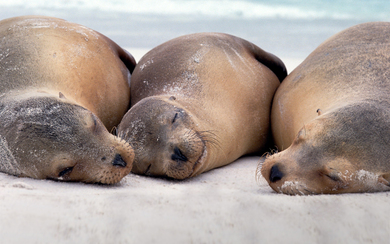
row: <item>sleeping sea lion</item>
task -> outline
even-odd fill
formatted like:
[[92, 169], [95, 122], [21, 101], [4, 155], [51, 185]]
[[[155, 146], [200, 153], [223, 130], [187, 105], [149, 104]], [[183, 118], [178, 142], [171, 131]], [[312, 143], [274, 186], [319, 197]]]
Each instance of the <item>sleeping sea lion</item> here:
[[323, 43], [304, 60], [283, 82], [277, 91], [273, 103], [271, 121], [273, 136], [277, 146], [282, 151], [266, 158], [261, 169], [261, 173], [275, 191], [290, 194], [344, 193], [351, 192], [368, 192], [390, 190], [390, 136], [388, 132], [390, 128], [390, 23], [378, 22], [357, 25], [335, 35]]
[[240, 38], [226, 34], [214, 33], [198, 33], [184, 36], [171, 40], [153, 49], [144, 56], [135, 68], [131, 81], [131, 108], [126, 114], [118, 127], [118, 136], [129, 142], [135, 150], [135, 157], [132, 173], [181, 179], [195, 176], [203, 172], [231, 163], [242, 155], [263, 151], [267, 143], [269, 132], [269, 120], [271, 101], [276, 89], [287, 73], [284, 65], [279, 58]]
[[107, 129], [111, 129], [118, 124], [129, 107], [129, 77], [135, 66], [134, 58], [111, 40], [97, 32], [77, 24], [71, 23], [61, 19], [41, 16], [23, 16], [0, 21], [0, 171], [17, 176], [37, 178], [109, 184], [117, 182], [130, 172], [134, 154], [129, 144], [109, 133]]

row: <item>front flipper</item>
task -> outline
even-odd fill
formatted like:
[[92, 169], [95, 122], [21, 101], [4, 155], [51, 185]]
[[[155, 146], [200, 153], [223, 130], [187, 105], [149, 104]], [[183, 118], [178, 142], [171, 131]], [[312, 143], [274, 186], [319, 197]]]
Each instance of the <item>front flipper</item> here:
[[285, 65], [282, 60], [275, 55], [267, 52], [260, 48], [250, 43], [245, 41], [244, 44], [245, 45], [251, 50], [256, 60], [264, 65], [270, 69], [278, 78], [281, 83], [287, 75], [288, 74]]

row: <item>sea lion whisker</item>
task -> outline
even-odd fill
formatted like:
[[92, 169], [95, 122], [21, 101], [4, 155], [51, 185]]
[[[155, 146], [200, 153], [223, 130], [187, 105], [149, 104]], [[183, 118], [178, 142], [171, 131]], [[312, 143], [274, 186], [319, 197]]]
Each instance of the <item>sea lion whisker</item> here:
[[209, 144], [207, 145], [213, 146], [218, 149], [221, 149], [221, 146], [216, 134], [214, 132], [210, 131], [199, 131], [201, 132], [197, 132], [197, 136], [199, 136], [199, 137], [203, 142]]
[[265, 152], [260, 156], [263, 157], [268, 157], [270, 154], [270, 152]]
[[276, 148], [270, 149], [269, 154], [269, 156], [271, 156], [278, 153], [279, 151], [277, 147]]
[[218, 139], [217, 140], [217, 136], [214, 132], [210, 131], [199, 131], [201, 132], [197, 132], [197, 134], [203, 143], [204, 143], [205, 147], [210, 146], [214, 148], [214, 149], [218, 149], [222, 154], [224, 158], [224, 160], [228, 160], [226, 159], [228, 158], [226, 153], [222, 147]]
[[217, 149], [221, 152], [224, 159], [224, 160], [228, 160], [228, 158], [227, 154], [217, 138], [216, 134], [210, 131], [201, 131], [201, 139], [205, 145], [209, 145], [210, 146], [215, 148], [213, 149]]
[[117, 126], [115, 126], [111, 129], [110, 133], [114, 135], [117, 135]]
[[255, 174], [255, 178], [257, 182], [260, 181], [261, 177], [262, 179], [263, 177], [261, 173], [262, 163], [263, 165], [262, 161], [260, 161], [256, 168]]
[[125, 133], [123, 131], [119, 131], [117, 135], [118, 138], [124, 139]]

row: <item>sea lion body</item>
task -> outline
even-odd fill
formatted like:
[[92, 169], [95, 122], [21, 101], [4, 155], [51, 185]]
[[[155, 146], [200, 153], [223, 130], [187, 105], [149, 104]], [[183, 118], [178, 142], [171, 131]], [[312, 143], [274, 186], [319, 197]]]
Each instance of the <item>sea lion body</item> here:
[[275, 191], [292, 194], [335, 193], [381, 191], [390, 189], [390, 164], [388, 160], [390, 156], [390, 133], [390, 77], [388, 73], [390, 69], [390, 23], [379, 22], [357, 25], [335, 35], [323, 43], [304, 60], [282, 83], [275, 95], [271, 118], [271, 123], [274, 140], [280, 152], [266, 158], [262, 166], [261, 173]]
[[88, 182], [115, 183], [130, 172], [134, 155], [131, 146], [107, 132], [119, 123], [129, 106], [129, 85], [130, 72], [136, 67], [133, 57], [100, 33], [79, 25], [55, 18], [40, 16], [23, 16], [0, 21], [0, 116], [2, 123], [0, 127], [0, 171], [19, 176]]
[[135, 173], [179, 179], [184, 179], [230, 163], [242, 155], [262, 151], [267, 143], [269, 131], [269, 116], [272, 97], [280, 82], [278, 78], [283, 79], [286, 75], [284, 64], [276, 57], [262, 50], [253, 44], [237, 37], [218, 33], [199, 33], [184, 36], [171, 40], [153, 49], [142, 58], [134, 71], [131, 82], [131, 108], [118, 127], [118, 135], [129, 142], [135, 150], [135, 159], [132, 171]]

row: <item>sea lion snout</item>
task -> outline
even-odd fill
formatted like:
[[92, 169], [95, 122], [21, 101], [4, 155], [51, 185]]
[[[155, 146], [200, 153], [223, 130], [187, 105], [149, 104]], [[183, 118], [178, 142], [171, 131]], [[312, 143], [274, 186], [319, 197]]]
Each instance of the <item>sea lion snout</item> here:
[[113, 166], [126, 167], [127, 165], [127, 164], [124, 160], [120, 154], [116, 154], [114, 160], [113, 159], [112, 164]]
[[205, 146], [201, 136], [193, 121], [193, 116], [190, 116], [188, 112], [178, 104], [170, 104], [175, 100], [153, 97], [144, 100], [138, 103], [129, 110], [118, 127], [118, 133], [119, 137], [129, 142], [134, 149], [135, 153], [135, 157], [132, 170], [133, 173], [154, 176], [166, 177], [178, 179], [184, 179], [190, 177], [194, 172], [196, 167], [200, 165]]
[[309, 172], [304, 170], [299, 166], [298, 162], [290, 158], [286, 160], [286, 156], [280, 157], [276, 154], [266, 159], [263, 164], [261, 168], [261, 172], [262, 176], [266, 179], [272, 189], [277, 192], [292, 195], [298, 194], [299, 195], [312, 194], [316, 192], [312, 187], [308, 188], [306, 180], [301, 177], [305, 175], [310, 179], [313, 175]]
[[[80, 181], [90, 183], [112, 184], [117, 182], [130, 172], [134, 155], [132, 148], [129, 144], [109, 133], [101, 121], [93, 113], [82, 107], [51, 95], [44, 94], [39, 96], [28, 96], [24, 99], [20, 96], [15, 96], [15, 100], [6, 103], [5, 109], [0, 117], [4, 122], [0, 129], [0, 133], [7, 135], [2, 137], [2, 146], [7, 148], [12, 153], [9, 161], [19, 169], [12, 173], [15, 175], [43, 179], [52, 179], [64, 181]], [[27, 156], [25, 152], [31, 152]]]
[[188, 159], [182, 152], [178, 147], [176, 147], [174, 148], [174, 152], [171, 156], [171, 159], [175, 161], [182, 162], [187, 162], [188, 160]]
[[284, 175], [280, 170], [277, 164], [276, 164], [272, 166], [271, 169], [269, 177], [269, 180], [273, 183], [278, 181], [282, 179]]

